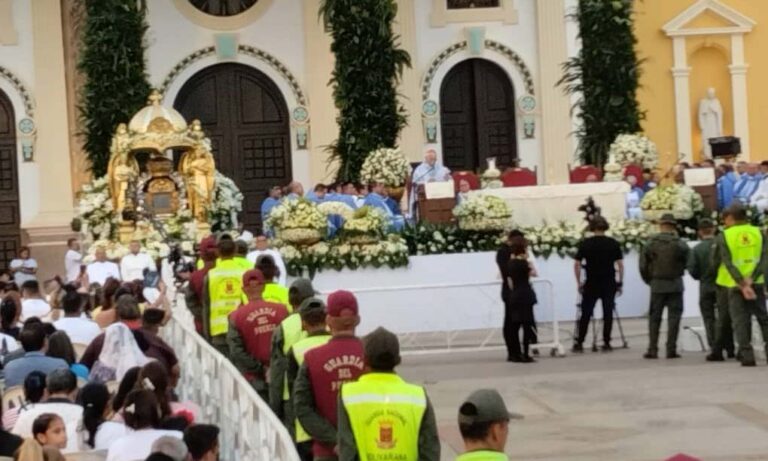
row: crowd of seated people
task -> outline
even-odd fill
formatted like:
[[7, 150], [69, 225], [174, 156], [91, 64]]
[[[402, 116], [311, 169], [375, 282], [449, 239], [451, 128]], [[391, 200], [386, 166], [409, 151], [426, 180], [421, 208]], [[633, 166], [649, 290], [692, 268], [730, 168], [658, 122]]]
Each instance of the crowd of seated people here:
[[[181, 367], [176, 352], [158, 334], [171, 315], [162, 281], [157, 284], [154, 295], [142, 279], [122, 281], [119, 272], [103, 279], [103, 283], [92, 282], [91, 276], [100, 277], [106, 265], [105, 252], [99, 250], [95, 268], [83, 267], [68, 283], [59, 278], [43, 283], [37, 282], [37, 263], [15, 265], [35, 270], [0, 273], [0, 360], [4, 380], [2, 424], [0, 431], [0, 455], [26, 461], [63, 460], [65, 455], [92, 451], [108, 461], [147, 459], [168, 460], [213, 460], [218, 451], [218, 427], [203, 424], [199, 407], [192, 402], [179, 402], [175, 391]], [[138, 249], [122, 266], [130, 279], [154, 271], [154, 262]], [[29, 250], [25, 248], [19, 257], [29, 259]], [[152, 265], [147, 272], [140, 265]], [[69, 241], [70, 249], [76, 247], [75, 242]]]

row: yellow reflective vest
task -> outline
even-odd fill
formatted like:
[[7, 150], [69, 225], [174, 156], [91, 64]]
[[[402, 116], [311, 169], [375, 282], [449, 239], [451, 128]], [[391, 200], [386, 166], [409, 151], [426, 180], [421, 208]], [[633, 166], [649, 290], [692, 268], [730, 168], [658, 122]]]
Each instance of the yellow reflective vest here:
[[[725, 241], [731, 256], [731, 261], [735, 267], [743, 277], [751, 277], [760, 262], [762, 252], [763, 236], [759, 228], [746, 224], [742, 224], [727, 228], [723, 233]], [[732, 288], [737, 286], [736, 282], [722, 262], [718, 269], [716, 284], [723, 287]], [[763, 283], [764, 278], [761, 274], [753, 283]]]
[[343, 384], [341, 391], [342, 404], [348, 415], [360, 460], [418, 460], [418, 440], [422, 421], [427, 405], [426, 393], [422, 387], [407, 383], [395, 374], [383, 373], [368, 373], [360, 377], [357, 381]]
[[209, 327], [211, 337], [227, 334], [228, 328], [228, 315], [240, 305], [243, 299], [242, 278], [246, 270], [236, 261], [229, 259], [225, 260], [218, 260], [217, 265], [208, 272], [208, 292], [210, 300]]
[[479, 450], [468, 452], [458, 456], [454, 461], [508, 461], [509, 459], [507, 455], [503, 453], [494, 451], [486, 450]]
[[289, 292], [288, 288], [273, 282], [269, 282], [264, 285], [264, 289], [261, 297], [266, 301], [281, 304], [285, 306], [289, 313], [293, 312], [293, 308], [289, 302]]
[[[305, 353], [310, 350], [328, 343], [332, 336], [329, 334], [322, 334], [320, 335], [308, 336], [300, 340], [293, 345], [292, 350], [293, 355], [299, 366], [301, 366], [304, 362]], [[301, 425], [297, 417], [295, 421], [296, 442], [298, 443], [310, 441], [312, 438]]]

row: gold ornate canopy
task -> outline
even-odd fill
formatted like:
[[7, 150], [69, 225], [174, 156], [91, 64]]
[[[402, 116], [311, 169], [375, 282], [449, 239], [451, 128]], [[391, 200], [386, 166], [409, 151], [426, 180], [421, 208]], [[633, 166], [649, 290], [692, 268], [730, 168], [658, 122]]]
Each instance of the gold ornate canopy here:
[[210, 140], [205, 136], [199, 121], [195, 120], [188, 124], [181, 114], [174, 109], [160, 104], [162, 97], [159, 92], [153, 91], [149, 97], [147, 105], [134, 115], [128, 124], [122, 123], [118, 126], [112, 141], [108, 173], [109, 187], [114, 210], [121, 222], [121, 240], [128, 237], [135, 225], [134, 219], [126, 218], [126, 211], [137, 211], [139, 203], [135, 203], [136, 184], [143, 178], [142, 184], [147, 183], [146, 173], [143, 177], [135, 154], [142, 152], [149, 153], [148, 165], [157, 165], [171, 162], [170, 153], [174, 151], [182, 151], [176, 178], [183, 178], [188, 204], [198, 226], [198, 230], [203, 233], [209, 228], [207, 222], [207, 211], [210, 206], [214, 185], [215, 162], [211, 153]]

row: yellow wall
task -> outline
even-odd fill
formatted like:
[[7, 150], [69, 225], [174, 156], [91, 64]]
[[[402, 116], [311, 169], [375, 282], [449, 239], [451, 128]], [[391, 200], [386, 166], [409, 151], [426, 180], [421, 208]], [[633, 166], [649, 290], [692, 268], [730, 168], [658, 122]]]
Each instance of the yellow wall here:
[[[635, 34], [638, 40], [638, 56], [645, 59], [638, 98], [643, 109], [647, 111], [647, 118], [643, 124], [645, 131], [656, 143], [659, 149], [662, 168], [666, 168], [676, 161], [677, 154], [674, 83], [671, 71], [673, 64], [672, 40], [661, 30], [664, 25], [693, 4], [696, 0], [646, 0], [636, 2]], [[762, 58], [763, 50], [768, 49], [768, 32], [763, 25], [768, 23], [768, 1], [742, 0], [719, 0], [724, 4], [749, 17], [757, 23], [753, 30], [744, 37], [745, 60], [749, 67], [747, 75], [747, 92], [751, 157], [752, 161], [768, 160], [768, 130], [762, 127], [762, 121], [768, 119], [768, 62]], [[727, 66], [730, 62], [730, 36], [687, 37], [688, 65], [691, 69], [690, 82], [691, 121], [694, 159], [698, 159], [701, 143], [697, 118], [698, 102], [705, 94], [707, 87], [714, 87], [723, 106], [725, 134], [733, 134], [733, 117], [730, 76]], [[689, 23], [685, 28], [716, 27], [727, 25], [720, 17], [708, 12]]]

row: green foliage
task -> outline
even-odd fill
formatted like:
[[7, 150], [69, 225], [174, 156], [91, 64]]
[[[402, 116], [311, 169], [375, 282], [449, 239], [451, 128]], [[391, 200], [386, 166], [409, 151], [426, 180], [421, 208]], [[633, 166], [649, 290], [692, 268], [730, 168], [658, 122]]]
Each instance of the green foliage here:
[[635, 49], [636, 39], [633, 33], [633, 0], [580, 0], [574, 17], [579, 22], [579, 33], [582, 43], [581, 52], [563, 65], [564, 75], [559, 83], [570, 94], [579, 94], [580, 98], [574, 108], [580, 112], [582, 123], [577, 133], [579, 141], [578, 155], [583, 163], [601, 166], [606, 163], [609, 147], [618, 134], [641, 132], [640, 122], [644, 117], [636, 99], [641, 62], [637, 59]]
[[96, 178], [106, 174], [110, 153], [111, 138], [118, 124], [129, 120], [145, 103], [151, 89], [147, 79], [144, 54], [145, 45], [144, 36], [147, 30], [145, 2], [134, 0], [78, 0], [78, 7], [85, 16], [81, 36], [82, 51], [77, 68], [85, 78], [78, 104], [84, 147], [91, 165], [91, 171]]
[[322, 0], [320, 13], [333, 40], [331, 48], [336, 60], [331, 82], [334, 87], [334, 99], [339, 112], [337, 121], [340, 128], [339, 138], [329, 148], [332, 160], [340, 164], [336, 179], [347, 181], [357, 181], [365, 158], [373, 150], [384, 147], [395, 147], [399, 133], [407, 123], [405, 110], [398, 101], [397, 85], [405, 67], [410, 65], [410, 55], [398, 47], [399, 38], [392, 33], [392, 25], [397, 13], [396, 0]]

